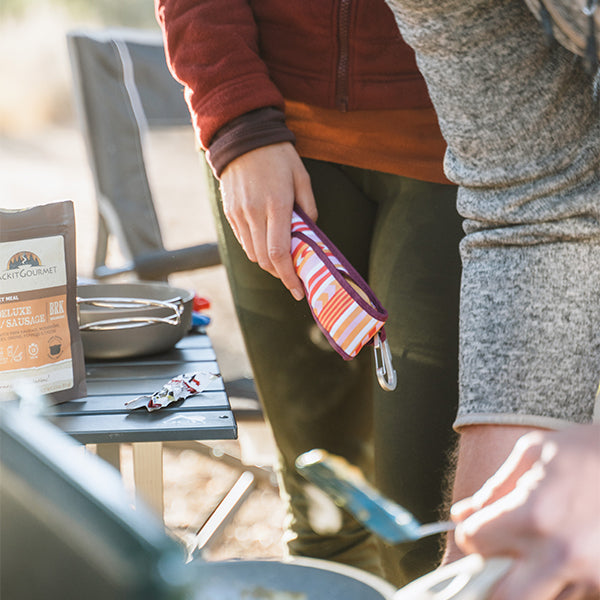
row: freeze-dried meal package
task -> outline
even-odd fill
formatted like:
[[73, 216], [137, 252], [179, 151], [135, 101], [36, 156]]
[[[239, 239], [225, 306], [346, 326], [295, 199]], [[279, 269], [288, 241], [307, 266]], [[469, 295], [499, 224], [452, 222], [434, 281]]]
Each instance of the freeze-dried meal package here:
[[86, 396], [86, 391], [83, 352], [77, 317], [76, 292], [77, 283], [74, 210], [72, 201], [63, 201], [20, 210], [0, 210], [0, 398], [9, 397], [20, 382], [34, 385], [38, 393], [46, 395], [53, 404]]

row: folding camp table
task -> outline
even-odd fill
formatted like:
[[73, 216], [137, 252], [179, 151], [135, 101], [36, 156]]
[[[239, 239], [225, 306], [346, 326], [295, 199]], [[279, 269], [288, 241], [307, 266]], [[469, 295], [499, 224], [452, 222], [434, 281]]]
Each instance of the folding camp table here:
[[205, 334], [191, 333], [185, 337], [172, 349], [164, 353], [139, 358], [104, 361], [86, 361], [88, 397], [56, 405], [50, 420], [61, 429], [83, 444], [97, 444], [97, 454], [120, 469], [119, 448], [120, 443], [132, 443], [136, 490], [162, 517], [163, 509], [162, 441], [237, 439], [237, 425], [221, 377], [214, 380], [204, 392], [176, 402], [157, 411], [149, 412], [143, 407], [133, 411], [126, 409], [125, 402], [143, 394], [151, 394], [172, 378], [180, 374], [201, 371], [219, 374], [219, 369], [209, 337]]

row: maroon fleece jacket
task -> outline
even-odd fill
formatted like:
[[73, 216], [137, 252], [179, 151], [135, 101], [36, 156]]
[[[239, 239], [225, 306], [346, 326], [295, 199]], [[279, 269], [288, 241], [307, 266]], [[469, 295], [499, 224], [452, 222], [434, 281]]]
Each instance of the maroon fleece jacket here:
[[157, 18], [163, 30], [168, 64], [175, 77], [184, 84], [186, 97], [198, 138], [203, 149], [209, 148], [216, 133], [239, 117], [260, 109], [273, 108], [278, 112], [258, 110], [247, 126], [243, 118], [241, 137], [266, 134], [272, 142], [293, 139], [283, 120], [284, 98], [326, 108], [345, 110], [420, 108], [431, 106], [425, 84], [418, 71], [412, 51], [401, 38], [392, 14], [383, 0], [156, 0]]

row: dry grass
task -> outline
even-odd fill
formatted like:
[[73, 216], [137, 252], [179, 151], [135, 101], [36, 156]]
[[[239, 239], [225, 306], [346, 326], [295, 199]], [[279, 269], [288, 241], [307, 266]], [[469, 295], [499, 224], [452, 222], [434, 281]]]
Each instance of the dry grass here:
[[[163, 453], [165, 492], [164, 496], [165, 510], [164, 518], [166, 527], [189, 547], [194, 546], [197, 533], [242, 473], [240, 469], [193, 449], [174, 444], [165, 446]], [[203, 558], [211, 560], [245, 557], [277, 558], [283, 556], [282, 528], [285, 512], [275, 482], [268, 477], [263, 478], [255, 477], [253, 489], [230, 520], [218, 531], [202, 553]], [[121, 451], [123, 477], [126, 486], [133, 494], [133, 471], [131, 446], [125, 445]], [[240, 450], [237, 442], [211, 444], [219, 450], [223, 447], [235, 455]]]

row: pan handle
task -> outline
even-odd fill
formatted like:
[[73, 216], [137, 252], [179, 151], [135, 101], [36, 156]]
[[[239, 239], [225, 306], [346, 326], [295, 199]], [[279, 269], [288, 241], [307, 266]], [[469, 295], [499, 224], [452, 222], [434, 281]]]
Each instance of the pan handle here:
[[513, 559], [506, 557], [494, 557], [486, 559], [477, 554], [473, 554], [441, 567], [423, 576], [397, 591], [393, 596], [393, 600], [483, 600], [487, 599], [492, 588], [509, 569], [513, 563]]
[[78, 309], [82, 304], [112, 309], [117, 308], [127, 308], [154, 307], [165, 308], [173, 312], [166, 317], [136, 316], [100, 320], [80, 325], [80, 331], [106, 331], [136, 328], [158, 323], [176, 326], [180, 324], [184, 306], [181, 297], [166, 301], [147, 299], [120, 297], [99, 297], [85, 298], [77, 297]]

